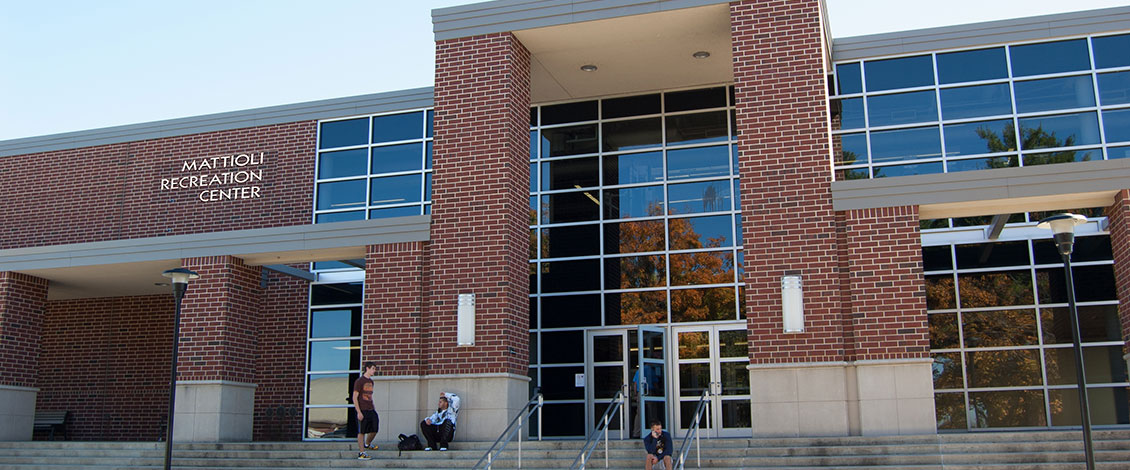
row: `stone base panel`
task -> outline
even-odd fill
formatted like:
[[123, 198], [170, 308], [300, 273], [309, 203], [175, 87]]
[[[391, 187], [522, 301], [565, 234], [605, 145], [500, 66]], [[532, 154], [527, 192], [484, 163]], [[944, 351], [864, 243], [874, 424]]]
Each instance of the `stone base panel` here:
[[174, 426], [173, 440], [177, 442], [238, 442], [251, 441], [253, 426], [253, 406], [256, 384], [251, 384], [226, 381], [178, 381], [176, 387]]
[[457, 420], [456, 441], [493, 441], [499, 436], [513, 418], [529, 400], [529, 378], [512, 374], [471, 374], [467, 375], [443, 375], [374, 377], [374, 405], [380, 417], [380, 429], [377, 436], [377, 441], [396, 441], [398, 434], [420, 434], [419, 423], [436, 411], [438, 399], [441, 392], [450, 392], [460, 395], [461, 401]]
[[749, 368], [752, 397], [753, 433], [755, 437], [808, 437], [861, 435], [866, 436], [936, 434], [932, 377], [932, 362], [929, 358], [903, 360], [842, 362], [810, 364], [753, 365]]
[[32, 439], [34, 417], [38, 388], [0, 385], [0, 424], [0, 441], [27, 441]]

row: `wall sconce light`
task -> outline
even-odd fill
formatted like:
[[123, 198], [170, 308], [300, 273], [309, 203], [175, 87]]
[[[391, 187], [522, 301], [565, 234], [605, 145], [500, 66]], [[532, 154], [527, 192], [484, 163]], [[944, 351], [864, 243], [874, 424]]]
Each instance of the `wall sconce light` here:
[[804, 331], [803, 294], [801, 276], [797, 275], [787, 275], [782, 277], [781, 285], [784, 333], [800, 333]]
[[458, 294], [457, 324], [457, 342], [458, 346], [473, 346], [475, 343], [475, 294]]

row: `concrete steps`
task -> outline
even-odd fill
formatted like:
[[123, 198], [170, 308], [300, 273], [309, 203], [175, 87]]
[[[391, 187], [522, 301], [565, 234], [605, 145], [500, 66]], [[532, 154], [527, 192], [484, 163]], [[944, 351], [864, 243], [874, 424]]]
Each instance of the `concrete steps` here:
[[[1029, 432], [992, 432], [912, 436], [738, 439], [702, 439], [702, 468], [820, 470], [900, 469], [917, 470], [1083, 470], [1082, 436], [1078, 431], [1037, 431]], [[173, 467], [184, 470], [349, 469], [393, 468], [419, 470], [471, 468], [492, 443], [486, 442], [455, 442], [449, 451], [406, 452], [398, 456], [394, 443], [381, 443], [381, 450], [371, 451], [372, 461], [356, 461], [355, 444], [340, 442], [256, 442], [252, 443], [191, 443], [174, 445]], [[157, 469], [163, 467], [164, 443], [130, 442], [37, 441], [33, 442], [0, 442], [0, 470], [127, 469]], [[581, 441], [557, 441], [523, 442], [522, 469], [568, 469], [580, 449]], [[1100, 470], [1130, 469], [1130, 429], [1095, 431], [1096, 460]], [[636, 469], [642, 464], [641, 444], [635, 440], [609, 441], [608, 460], [610, 469]], [[494, 468], [518, 468], [513, 442], [494, 462]], [[591, 456], [589, 468], [605, 468], [605, 452], [602, 443]], [[686, 468], [696, 468], [698, 463], [692, 446]]]

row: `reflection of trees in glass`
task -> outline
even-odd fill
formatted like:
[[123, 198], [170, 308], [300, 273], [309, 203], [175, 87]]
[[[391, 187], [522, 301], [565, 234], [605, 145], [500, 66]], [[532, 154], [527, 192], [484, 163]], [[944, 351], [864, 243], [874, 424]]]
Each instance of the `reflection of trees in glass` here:
[[1023, 345], [1034, 345], [1038, 344], [1037, 330], [1034, 310], [1000, 310], [983, 312], [965, 312], [962, 316], [963, 329], [965, 345], [970, 348]]
[[[1070, 135], [1062, 139], [1058, 138], [1054, 132], [1045, 131], [1041, 125], [1035, 128], [1021, 127], [1021, 148], [1027, 150], [1045, 148], [1069, 147], [1076, 145], [1076, 135]], [[977, 127], [976, 134], [985, 141], [989, 152], [1012, 152], [1017, 150], [1015, 124], [1009, 123], [1003, 129], [1003, 135], [997, 134], [987, 126]], [[1076, 151], [1071, 150], [1026, 155], [1024, 165], [1034, 165], [1070, 162], [1076, 161]], [[1009, 167], [1009, 160], [1015, 157], [1007, 156], [989, 158], [987, 164], [988, 168], [1000, 168]], [[1090, 155], [1082, 157], [1083, 162], [1089, 160]]]
[[1046, 425], [1043, 395], [1042, 391], [1004, 391], [1000, 392], [984, 392], [970, 393], [969, 402], [974, 415], [974, 421], [973, 426], [978, 428], [999, 427], [1011, 427], [1042, 426]]
[[941, 275], [939, 276], [927, 276], [925, 280], [926, 284], [927, 308], [930, 310], [956, 308], [956, 301], [953, 276], [949, 275]]
[[973, 273], [959, 274], [958, 284], [961, 306], [966, 308], [989, 307], [1033, 304], [1033, 296], [1031, 275], [1029, 271], [1009, 271], [1005, 272]]

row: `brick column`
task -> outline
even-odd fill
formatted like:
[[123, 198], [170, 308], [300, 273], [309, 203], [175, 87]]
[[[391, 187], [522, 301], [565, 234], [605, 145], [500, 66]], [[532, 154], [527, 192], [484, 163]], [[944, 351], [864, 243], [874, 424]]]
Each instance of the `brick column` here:
[[[730, 3], [741, 195], [743, 206], [743, 236], [745, 247], [746, 316], [749, 330], [754, 434], [787, 436], [844, 434], [848, 431], [844, 331], [835, 215], [830, 192], [832, 176], [826, 73], [827, 67], [819, 0], [776, 2], [749, 0]], [[804, 333], [783, 334], [781, 282], [783, 275], [800, 275], [803, 281], [805, 326]]]
[[1121, 326], [1122, 337], [1124, 341], [1124, 358], [1130, 364], [1130, 190], [1125, 189], [1118, 192], [1115, 198], [1115, 203], [1106, 209], [1106, 214], [1109, 220], [1109, 230], [1113, 254], [1116, 290], [1119, 301], [1119, 314]]
[[0, 424], [0, 441], [11, 440], [30, 440], [32, 436], [34, 415], [38, 390], [36, 386], [43, 314], [47, 296], [48, 284], [47, 280], [15, 272], [0, 272]]
[[421, 378], [424, 364], [428, 359], [423, 336], [424, 289], [424, 242], [408, 242], [368, 246], [365, 261], [364, 304], [362, 361], [375, 361], [379, 370], [374, 378], [374, 405], [380, 416], [382, 425], [377, 440], [395, 441], [398, 434], [406, 429], [417, 429], [422, 410], [434, 405], [431, 396], [421, 397]]
[[[528, 241], [529, 77], [530, 53], [510, 32], [439, 41], [436, 47], [435, 119], [432, 221], [427, 270], [428, 294], [425, 317], [428, 356], [424, 374], [452, 386], [477, 388], [475, 399], [462, 403], [461, 418], [483, 412], [466, 420], [477, 427], [460, 428], [461, 438], [494, 438], [504, 428], [509, 417], [528, 400]], [[476, 329], [474, 346], [456, 346], [456, 315], [458, 294], [476, 294]], [[429, 390], [429, 402], [439, 390]], [[453, 379], [471, 381], [456, 384]]]
[[885, 208], [847, 211], [845, 219], [846, 252], [848, 257], [851, 331], [854, 344], [852, 348], [858, 405], [858, 428], [863, 435], [936, 433], [928, 324], [926, 310], [918, 211], [917, 205]]
[[184, 258], [183, 266], [200, 274], [200, 278], [190, 282], [182, 304], [174, 439], [184, 441], [242, 441], [251, 439], [253, 415], [256, 336], [262, 298], [260, 268], [243, 265], [243, 260], [229, 256]]

